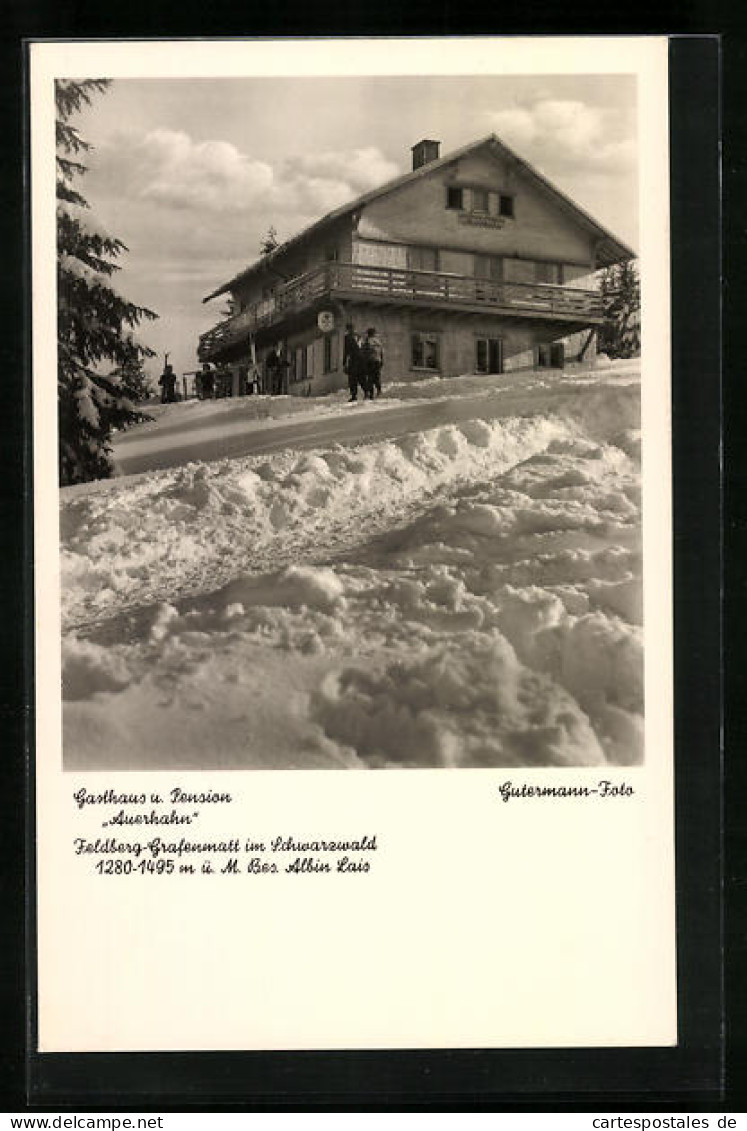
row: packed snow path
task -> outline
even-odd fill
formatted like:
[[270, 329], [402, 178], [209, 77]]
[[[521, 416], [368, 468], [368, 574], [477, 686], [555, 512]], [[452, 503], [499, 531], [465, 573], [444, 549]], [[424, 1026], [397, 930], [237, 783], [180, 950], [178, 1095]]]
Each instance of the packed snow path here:
[[[179, 467], [61, 492], [66, 765], [82, 768], [105, 763], [119, 768], [449, 766], [627, 763], [641, 758], [642, 668], [637, 380], [619, 367], [591, 376], [532, 375], [510, 381], [465, 379], [446, 399], [442, 382], [401, 389], [374, 406], [311, 402], [286, 406], [298, 415], [279, 423], [232, 419], [233, 440], [255, 455]], [[172, 458], [192, 431], [191, 455], [214, 443], [183, 404], [140, 432], [140, 459]], [[208, 416], [239, 417], [237, 407], [198, 406]], [[137, 440], [135, 431], [119, 443], [120, 465]]]
[[[489, 385], [469, 394], [451, 391], [456, 384], [445, 395], [443, 382], [430, 382], [404, 390], [399, 386], [373, 402], [362, 400], [349, 404], [339, 396], [315, 402], [294, 398], [245, 398], [239, 401], [188, 402], [156, 422], [155, 427], [135, 429], [119, 436], [115, 449], [118, 474], [128, 475], [183, 465], [191, 460], [212, 461], [279, 452], [286, 449], [307, 450], [339, 442], [348, 444], [390, 439], [444, 425], [535, 413], [540, 402], [545, 414], [568, 397], [568, 387], [523, 390]], [[417, 399], [400, 400], [396, 395], [404, 393]]]

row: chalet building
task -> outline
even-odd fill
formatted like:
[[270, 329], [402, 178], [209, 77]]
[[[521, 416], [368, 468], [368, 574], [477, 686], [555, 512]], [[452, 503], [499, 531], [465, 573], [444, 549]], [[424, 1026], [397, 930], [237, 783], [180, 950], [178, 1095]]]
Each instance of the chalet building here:
[[351, 320], [358, 332], [374, 325], [385, 350], [384, 380], [501, 372], [535, 366], [562, 367], [570, 358], [588, 360], [594, 349], [594, 330], [602, 321], [601, 300], [592, 275], [600, 268], [632, 258], [634, 253], [492, 134], [441, 158], [439, 141], [424, 139], [412, 148], [412, 170], [332, 212], [258, 260], [207, 296], [204, 302], [230, 293], [233, 314], [200, 338], [198, 359], [238, 369], [254, 361], [260, 364], [278, 342], [285, 350], [288, 393], [321, 393], [344, 386], [342, 347], [346, 323]]

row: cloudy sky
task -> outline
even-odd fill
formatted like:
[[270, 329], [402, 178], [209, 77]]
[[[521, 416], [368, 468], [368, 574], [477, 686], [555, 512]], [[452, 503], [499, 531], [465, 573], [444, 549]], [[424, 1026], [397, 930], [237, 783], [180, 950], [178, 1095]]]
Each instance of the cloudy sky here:
[[202, 298], [257, 257], [260, 239], [272, 224], [283, 240], [342, 203], [410, 168], [410, 147], [423, 136], [442, 140], [442, 155], [493, 131], [629, 245], [638, 247], [635, 78], [625, 76], [411, 77], [200, 79], [120, 79], [74, 122], [95, 148], [80, 186], [102, 224], [129, 246], [116, 284], [128, 297], [159, 312], [159, 322], [147, 326], [141, 336], [160, 353], [149, 369], [159, 371], [167, 349], [178, 372], [195, 368], [198, 335], [219, 320], [222, 300], [203, 305]]

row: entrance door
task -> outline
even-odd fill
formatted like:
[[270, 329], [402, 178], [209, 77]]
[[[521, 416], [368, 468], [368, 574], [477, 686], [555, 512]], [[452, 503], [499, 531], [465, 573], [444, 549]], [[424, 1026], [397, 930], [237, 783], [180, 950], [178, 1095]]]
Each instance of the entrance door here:
[[501, 339], [488, 339], [488, 359], [489, 367], [488, 372], [492, 374], [499, 374], [503, 372], [503, 344]]
[[503, 341], [499, 338], [477, 338], [476, 343], [476, 372], [483, 374], [503, 374]]

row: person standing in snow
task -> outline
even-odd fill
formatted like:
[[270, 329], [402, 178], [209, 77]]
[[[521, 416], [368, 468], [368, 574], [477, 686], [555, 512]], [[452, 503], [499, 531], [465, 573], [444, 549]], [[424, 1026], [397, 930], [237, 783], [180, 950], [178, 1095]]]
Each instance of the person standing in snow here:
[[208, 399], [212, 397], [212, 387], [213, 383], [212, 372], [208, 362], [202, 363], [202, 370], [197, 374], [196, 379], [197, 394], [200, 400]]
[[172, 403], [176, 401], [176, 376], [171, 365], [167, 362], [158, 382], [161, 387], [161, 403]]
[[361, 349], [365, 376], [365, 394], [368, 399], [373, 399], [375, 390], [378, 397], [381, 393], [381, 373], [384, 358], [382, 344], [377, 336], [375, 327], [369, 327]]
[[355, 332], [353, 322], [347, 322], [343, 346], [343, 370], [347, 375], [350, 395], [349, 402], [356, 401], [359, 383], [365, 394], [365, 386], [362, 369], [361, 344], [358, 336]]

